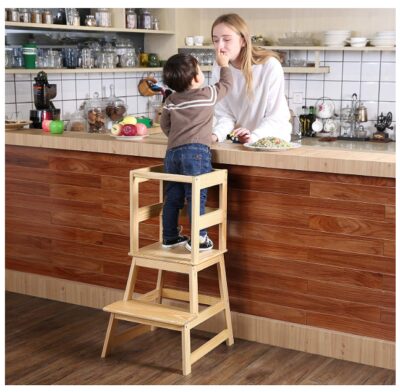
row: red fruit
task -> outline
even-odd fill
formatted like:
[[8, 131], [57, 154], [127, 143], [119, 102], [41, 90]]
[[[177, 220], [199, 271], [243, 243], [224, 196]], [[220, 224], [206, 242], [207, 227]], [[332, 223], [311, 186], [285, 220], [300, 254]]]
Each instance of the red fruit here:
[[137, 130], [137, 134], [138, 136], [142, 136], [147, 135], [148, 131], [146, 125], [142, 123], [138, 123], [135, 125]]
[[122, 128], [122, 135], [127, 136], [136, 136], [137, 134], [137, 129], [135, 125], [131, 124], [124, 124]]

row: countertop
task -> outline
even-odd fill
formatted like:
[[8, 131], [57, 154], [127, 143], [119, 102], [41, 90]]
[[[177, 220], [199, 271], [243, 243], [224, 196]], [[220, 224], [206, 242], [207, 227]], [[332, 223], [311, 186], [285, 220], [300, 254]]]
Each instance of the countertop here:
[[[229, 141], [212, 144], [213, 162], [217, 163], [296, 170], [383, 177], [395, 178], [395, 143], [354, 142], [346, 141], [323, 142], [315, 138], [306, 138], [301, 141], [302, 145], [300, 148], [277, 152], [268, 152], [250, 151], [240, 144], [234, 144]], [[5, 132], [5, 144], [12, 145], [84, 151], [159, 158], [163, 158], [166, 150], [167, 138], [161, 132], [159, 128], [153, 128], [150, 135], [142, 140], [128, 141], [120, 141], [107, 134], [93, 134], [73, 132], [66, 132], [60, 135], [54, 135], [35, 129], [14, 130]]]

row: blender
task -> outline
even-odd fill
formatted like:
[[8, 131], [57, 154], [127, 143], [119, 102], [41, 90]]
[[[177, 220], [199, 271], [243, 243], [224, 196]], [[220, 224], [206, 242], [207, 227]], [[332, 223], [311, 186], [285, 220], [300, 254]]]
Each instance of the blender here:
[[30, 124], [30, 128], [37, 128], [41, 129], [43, 120], [60, 120], [60, 109], [56, 109], [54, 105], [51, 100], [57, 95], [57, 88], [56, 84], [49, 84], [48, 82], [47, 75], [44, 71], [40, 71], [34, 79], [36, 81], [33, 85], [34, 105], [35, 103], [36, 110], [30, 110], [30, 120], [33, 122]]

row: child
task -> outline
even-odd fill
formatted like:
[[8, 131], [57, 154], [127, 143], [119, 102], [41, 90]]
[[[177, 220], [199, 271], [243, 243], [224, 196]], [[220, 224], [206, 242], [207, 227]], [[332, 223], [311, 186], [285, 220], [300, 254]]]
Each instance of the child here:
[[[163, 69], [163, 82], [175, 92], [166, 99], [160, 122], [161, 128], [168, 138], [167, 152], [164, 161], [164, 169], [166, 173], [194, 176], [204, 174], [212, 171], [210, 146], [212, 142], [212, 128], [214, 109], [215, 104], [225, 96], [232, 85], [232, 75], [229, 66], [229, 58], [218, 50], [216, 54], [216, 60], [221, 69], [219, 82], [212, 86], [202, 87], [204, 80], [204, 76], [196, 59], [192, 56], [185, 54], [178, 54], [169, 58]], [[165, 201], [163, 211], [163, 247], [170, 248], [179, 245], [186, 245], [186, 249], [191, 250], [191, 243], [187, 236], [182, 236], [178, 225], [179, 210], [183, 208], [185, 197], [188, 204], [188, 213], [191, 217], [191, 184], [184, 183], [168, 182], [165, 189]], [[206, 229], [201, 229], [199, 251], [212, 249], [214, 243], [208, 238]], [[202, 189], [200, 195], [201, 200], [200, 209], [200, 214], [204, 214], [207, 195], [207, 189]]]

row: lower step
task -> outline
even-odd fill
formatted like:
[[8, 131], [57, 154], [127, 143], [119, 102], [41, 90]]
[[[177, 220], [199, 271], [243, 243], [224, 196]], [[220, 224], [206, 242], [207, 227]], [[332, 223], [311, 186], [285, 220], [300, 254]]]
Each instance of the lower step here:
[[179, 326], [183, 326], [195, 318], [196, 315], [168, 306], [135, 300], [131, 300], [127, 301], [118, 301], [104, 307], [103, 310], [118, 315], [140, 318], [140, 319], [152, 321]]

